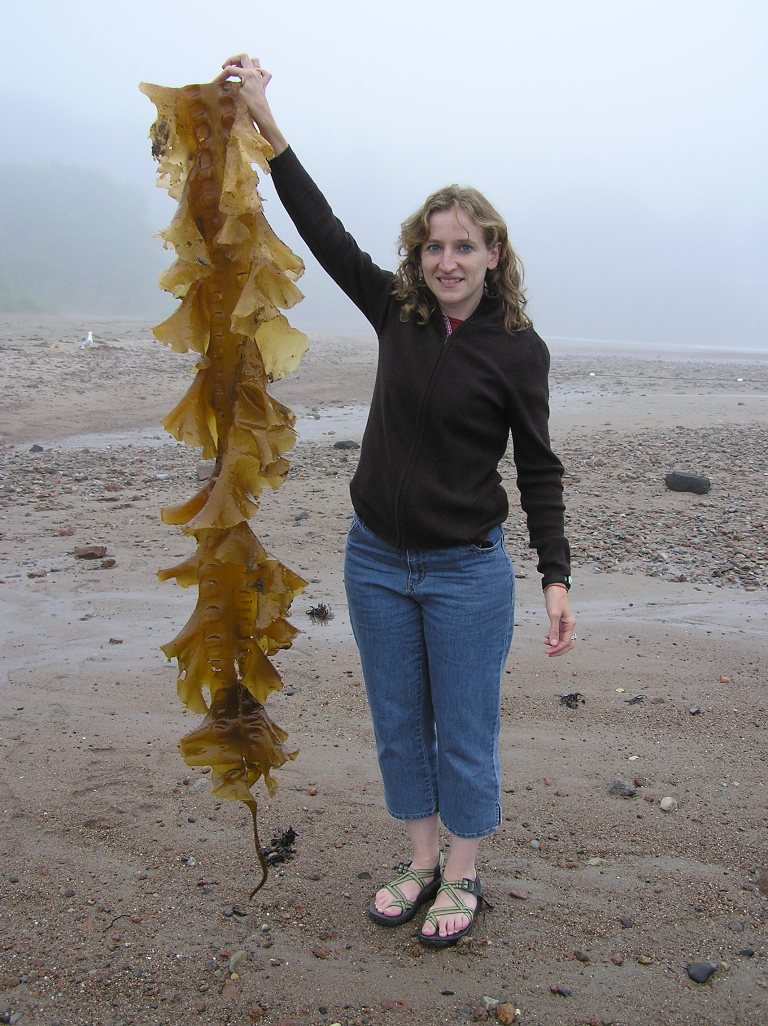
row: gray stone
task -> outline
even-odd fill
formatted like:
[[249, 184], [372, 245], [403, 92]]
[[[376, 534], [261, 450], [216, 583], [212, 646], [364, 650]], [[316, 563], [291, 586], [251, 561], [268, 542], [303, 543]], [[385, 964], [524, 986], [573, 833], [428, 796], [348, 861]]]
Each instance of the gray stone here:
[[701, 983], [706, 983], [717, 970], [717, 966], [710, 962], [691, 963], [687, 968], [687, 974], [694, 982]]
[[633, 798], [637, 793], [637, 788], [629, 782], [620, 778], [613, 782], [609, 789], [609, 795], [618, 796], [624, 798]]
[[668, 489], [680, 492], [691, 492], [697, 494], [705, 494], [709, 492], [711, 487], [711, 482], [707, 477], [685, 472], [670, 472], [665, 477], [665, 483]]

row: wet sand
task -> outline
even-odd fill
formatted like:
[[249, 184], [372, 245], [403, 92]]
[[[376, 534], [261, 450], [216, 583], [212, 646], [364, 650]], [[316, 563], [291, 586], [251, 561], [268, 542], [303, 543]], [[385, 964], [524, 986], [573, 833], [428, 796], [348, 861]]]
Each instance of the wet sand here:
[[[749, 356], [637, 353], [552, 344], [552, 435], [565, 467], [579, 639], [576, 651], [560, 661], [544, 658], [541, 590], [518, 514], [512, 462], [502, 467], [513, 501], [507, 539], [519, 573], [516, 636], [505, 677], [501, 747], [505, 789], [503, 828], [482, 849], [479, 870], [493, 908], [480, 917], [471, 942], [440, 954], [420, 948], [410, 926], [382, 932], [364, 914], [370, 894], [403, 854], [401, 835], [384, 812], [359, 668], [345, 609], [340, 567], [356, 451], [334, 449], [334, 441], [360, 439], [376, 361], [372, 339], [317, 337], [297, 374], [275, 386], [275, 393], [298, 413], [300, 438], [285, 487], [265, 498], [251, 525], [268, 550], [310, 582], [292, 609], [292, 621], [304, 632], [278, 662], [286, 687], [267, 704], [301, 754], [279, 771], [274, 799], [258, 788], [262, 841], [290, 826], [296, 831], [295, 853], [249, 903], [257, 872], [247, 815], [239, 805], [212, 799], [207, 774], [184, 766], [175, 744], [197, 721], [175, 698], [175, 672], [158, 648], [186, 623], [195, 595], [155, 579], [155, 571], [190, 552], [187, 539], [159, 521], [159, 506], [189, 496], [196, 487], [198, 455], [164, 436], [158, 422], [187, 389], [192, 361], [164, 350], [141, 323], [8, 318], [0, 322], [0, 601], [2, 802], [0, 1014], [26, 1024], [244, 1022], [311, 1024], [437, 1024], [483, 1021], [483, 997], [510, 1002], [529, 1026], [589, 1023], [762, 1026], [768, 1019], [768, 870], [765, 791], [766, 733], [768, 362]], [[663, 477], [671, 469], [698, 471], [713, 481], [707, 496], [669, 492]], [[693, 983], [685, 967], [707, 960], [718, 967], [708, 984]], [[74, 547], [105, 544], [107, 564], [74, 558]], [[323, 601], [336, 615], [323, 625], [306, 611]], [[637, 792], [627, 799], [609, 793], [619, 777]], [[99, 345], [79, 348], [89, 327]]]

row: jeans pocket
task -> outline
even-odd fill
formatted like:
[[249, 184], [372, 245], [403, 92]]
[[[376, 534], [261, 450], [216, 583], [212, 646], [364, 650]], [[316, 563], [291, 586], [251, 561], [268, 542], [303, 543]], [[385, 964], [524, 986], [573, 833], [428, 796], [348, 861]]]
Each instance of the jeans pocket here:
[[354, 533], [364, 531], [364, 524], [357, 514], [358, 513], [353, 512], [349, 523], [348, 534], [349, 537]]

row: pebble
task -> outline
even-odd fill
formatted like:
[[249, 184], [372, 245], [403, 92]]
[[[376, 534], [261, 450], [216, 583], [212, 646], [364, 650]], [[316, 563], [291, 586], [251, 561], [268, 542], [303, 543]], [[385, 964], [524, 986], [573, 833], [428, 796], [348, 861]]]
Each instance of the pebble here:
[[88, 544], [81, 546], [75, 546], [73, 554], [78, 559], [101, 559], [106, 556], [107, 548], [105, 545], [95, 544]]
[[228, 961], [228, 965], [230, 972], [235, 972], [238, 968], [247, 958], [247, 952], [241, 949], [232, 953]]
[[640, 965], [647, 966], [653, 964], [653, 959], [650, 955], [643, 954], [639, 956], [637, 960]]
[[554, 994], [565, 997], [572, 997], [572, 991], [570, 988], [555, 984], [550, 985], [550, 991]]
[[701, 710], [699, 706], [695, 705], [688, 708], [688, 713], [693, 716], [701, 714]]
[[637, 793], [637, 788], [630, 782], [621, 778], [617, 778], [611, 785], [609, 789], [609, 795], [618, 796], [624, 798], [629, 798], [634, 797]]
[[678, 800], [670, 796], [665, 796], [660, 800], [659, 805], [662, 811], [667, 813], [675, 811], [679, 808], [679, 804]]
[[687, 973], [691, 980], [701, 984], [706, 983], [717, 970], [718, 967], [713, 963], [709, 962], [700, 962], [690, 964], [687, 968]]
[[521, 1010], [509, 1002], [500, 1002], [495, 1009], [495, 1014], [497, 1022], [509, 1026], [519, 1021], [521, 1016]]

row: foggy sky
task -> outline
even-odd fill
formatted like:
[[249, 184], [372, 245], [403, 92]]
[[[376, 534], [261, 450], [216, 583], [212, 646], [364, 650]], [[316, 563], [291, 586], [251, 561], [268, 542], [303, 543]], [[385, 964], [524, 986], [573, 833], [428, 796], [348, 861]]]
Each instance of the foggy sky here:
[[[141, 80], [172, 86], [212, 79], [227, 56], [246, 49], [274, 73], [268, 96], [287, 137], [352, 233], [382, 266], [395, 267], [398, 224], [434, 189], [449, 182], [476, 185], [506, 217], [513, 243], [524, 261], [532, 319], [543, 336], [768, 348], [768, 224], [766, 123], [768, 7], [762, 0], [625, 0], [487, 0], [483, 5], [451, 0], [397, 0], [374, 5], [342, 0], [261, 3], [239, 0], [216, 6], [195, 0], [137, 0], [121, 3], [32, 1], [4, 13], [5, 54], [0, 66], [0, 116], [5, 162], [70, 164], [96, 169], [143, 191], [154, 231], [169, 222], [174, 205], [155, 188], [147, 135], [155, 110], [137, 88]], [[260, 186], [272, 227], [308, 264], [301, 286], [308, 299], [288, 315], [299, 328], [368, 333], [368, 325], [314, 264], [266, 181]]]

